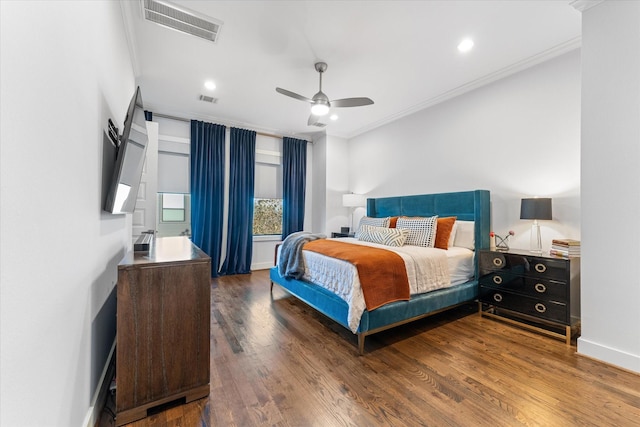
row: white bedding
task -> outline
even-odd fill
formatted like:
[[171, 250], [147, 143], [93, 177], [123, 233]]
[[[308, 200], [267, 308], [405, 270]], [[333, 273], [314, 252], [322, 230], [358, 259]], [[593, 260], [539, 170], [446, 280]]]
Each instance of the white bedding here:
[[[457, 284], [463, 283], [473, 277], [473, 251], [465, 248], [453, 247], [446, 250], [413, 246], [392, 247], [361, 241], [354, 238], [341, 238], [339, 241], [391, 250], [401, 256], [405, 262], [410, 289], [412, 295], [444, 288]], [[319, 285], [333, 292], [349, 304], [348, 323], [352, 332], [356, 332], [363, 312], [366, 308], [358, 275], [357, 268], [349, 262], [329, 257], [310, 251], [303, 251], [305, 270], [304, 279]]]
[[463, 247], [450, 247], [446, 252], [452, 286], [464, 283], [473, 278], [474, 274], [474, 251]]

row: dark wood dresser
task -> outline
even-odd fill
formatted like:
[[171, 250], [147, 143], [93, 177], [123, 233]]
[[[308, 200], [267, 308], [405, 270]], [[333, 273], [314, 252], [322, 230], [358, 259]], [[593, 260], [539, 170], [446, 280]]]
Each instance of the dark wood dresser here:
[[128, 253], [118, 266], [117, 301], [116, 390], [116, 425], [119, 426], [146, 417], [149, 410], [165, 404], [192, 401], [209, 395], [210, 325], [210, 258], [185, 237], [157, 238], [148, 253]]
[[479, 253], [479, 311], [482, 316], [495, 317], [533, 329], [551, 336], [563, 338], [569, 346], [571, 338], [579, 328], [580, 316], [580, 257], [565, 259], [544, 254], [534, 254], [528, 251], [510, 250], [505, 252], [482, 250]]

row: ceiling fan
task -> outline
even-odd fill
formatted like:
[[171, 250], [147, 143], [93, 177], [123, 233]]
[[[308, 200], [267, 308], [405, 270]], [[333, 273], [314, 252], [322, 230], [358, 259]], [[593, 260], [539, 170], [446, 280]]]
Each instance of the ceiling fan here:
[[311, 103], [311, 114], [308, 120], [308, 125], [313, 125], [322, 127], [327, 125], [320, 122], [320, 117], [326, 115], [329, 111], [330, 107], [353, 107], [370, 105], [374, 103], [370, 98], [364, 97], [347, 98], [335, 100], [330, 100], [322, 91], [322, 75], [327, 69], [327, 64], [324, 62], [319, 62], [315, 64], [315, 68], [319, 75], [319, 91], [311, 99], [290, 91], [277, 87], [276, 91], [284, 95], [303, 101]]

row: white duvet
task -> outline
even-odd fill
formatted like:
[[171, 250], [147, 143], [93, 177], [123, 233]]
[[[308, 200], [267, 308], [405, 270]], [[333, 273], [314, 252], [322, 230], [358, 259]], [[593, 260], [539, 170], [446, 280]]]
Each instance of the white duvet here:
[[[392, 251], [401, 256], [405, 263], [410, 289], [412, 295], [444, 288], [467, 281], [473, 274], [473, 252], [467, 249], [454, 247], [446, 251], [439, 249], [414, 246], [391, 247], [378, 244], [360, 241], [354, 238], [343, 238], [339, 241], [375, 247]], [[329, 257], [310, 251], [303, 251], [305, 270], [304, 279], [319, 285], [333, 292], [349, 304], [348, 320], [349, 326], [352, 332], [356, 333], [363, 313], [366, 307], [356, 267], [349, 262]]]

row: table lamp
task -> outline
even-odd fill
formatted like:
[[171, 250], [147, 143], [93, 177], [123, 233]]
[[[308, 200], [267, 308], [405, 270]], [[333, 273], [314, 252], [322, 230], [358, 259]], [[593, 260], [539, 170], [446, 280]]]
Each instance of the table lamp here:
[[350, 217], [351, 215], [350, 222], [351, 230], [353, 230], [353, 213], [356, 207], [362, 207], [366, 205], [366, 200], [364, 196], [359, 194], [350, 193], [343, 195], [342, 203], [344, 207], [347, 207], [351, 208]]
[[530, 251], [533, 253], [542, 254], [542, 243], [540, 229], [538, 222], [538, 220], [552, 220], [552, 198], [525, 198], [521, 200], [521, 208], [520, 219], [533, 220], [531, 231], [531, 246]]

